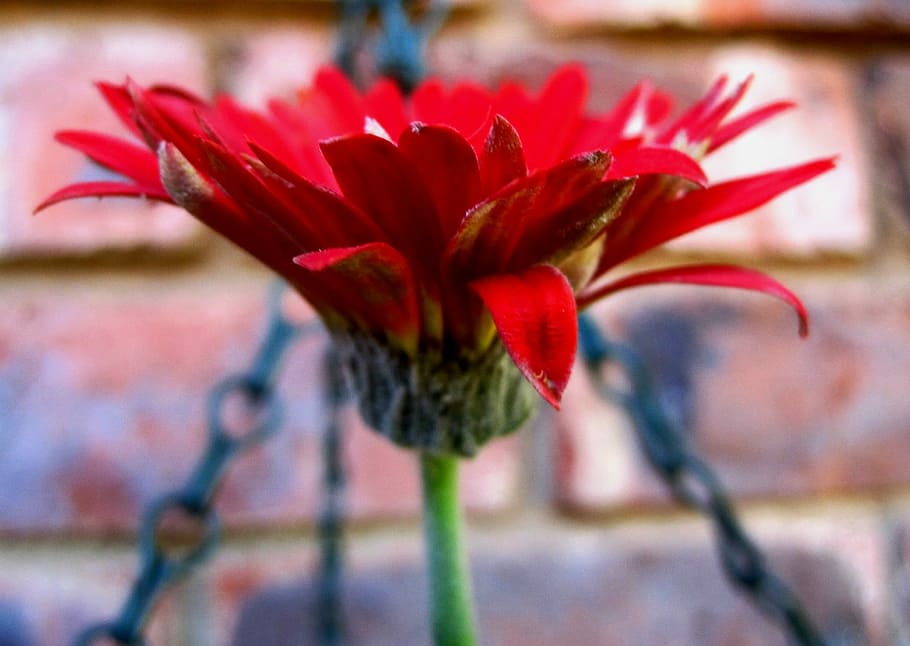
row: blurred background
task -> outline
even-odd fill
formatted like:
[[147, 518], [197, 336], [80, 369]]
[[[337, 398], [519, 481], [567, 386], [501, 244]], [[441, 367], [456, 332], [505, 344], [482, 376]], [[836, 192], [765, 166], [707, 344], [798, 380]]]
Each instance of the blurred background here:
[[[812, 317], [812, 336], [800, 341], [791, 311], [773, 299], [739, 292], [685, 288], [649, 288], [613, 297], [592, 312], [611, 333], [637, 347], [653, 366], [665, 403], [729, 488], [749, 529], [833, 644], [910, 645], [910, 107], [910, 4], [904, 0], [559, 0], [460, 0], [425, 52], [429, 71], [445, 79], [467, 76], [489, 83], [512, 77], [537, 87], [560, 62], [582, 60], [592, 77], [591, 107], [602, 111], [643, 76], [687, 102], [700, 96], [718, 74], [757, 77], [743, 108], [787, 97], [800, 106], [744, 137], [705, 164], [712, 181], [837, 153], [839, 168], [747, 217], [683, 239], [639, 265], [670, 259], [731, 260], [770, 271], [803, 297]], [[335, 3], [315, 0], [55, 2], [5, 2], [0, 10], [0, 645], [65, 645], [84, 624], [114, 616], [138, 568], [133, 537], [143, 505], [184, 480], [205, 443], [207, 392], [221, 377], [247, 368], [266, 320], [267, 274], [175, 208], [117, 199], [65, 202], [33, 218], [31, 211], [48, 193], [74, 179], [104, 178], [104, 173], [51, 139], [61, 127], [120, 132], [91, 82], [99, 80], [178, 83], [206, 95], [227, 90], [253, 106], [271, 95], [289, 96], [337, 53], [338, 13]], [[494, 443], [462, 471], [483, 645], [760, 645], [786, 643], [783, 632], [725, 585], [708, 523], [675, 507], [643, 458], [625, 414], [598, 398], [579, 364], [559, 414], [545, 409], [516, 436]], [[321, 367], [326, 337], [316, 332], [296, 344], [279, 383], [287, 414], [278, 435], [236, 462], [217, 500], [226, 525], [224, 542], [210, 563], [165, 600], [149, 625], [150, 643], [197, 646], [315, 644], [317, 532], [322, 473], [320, 436], [328, 421]], [[363, 428], [354, 410], [343, 410], [347, 530], [343, 617], [350, 644], [427, 644], [417, 476], [412, 460]]]

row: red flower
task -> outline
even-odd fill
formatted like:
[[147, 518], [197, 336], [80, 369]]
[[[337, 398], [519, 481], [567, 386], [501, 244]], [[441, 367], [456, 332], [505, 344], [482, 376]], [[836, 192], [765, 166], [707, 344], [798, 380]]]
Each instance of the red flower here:
[[265, 113], [253, 112], [222, 96], [210, 104], [176, 87], [98, 84], [104, 98], [143, 145], [101, 134], [78, 131], [58, 132], [57, 139], [125, 177], [125, 181], [70, 185], [51, 196], [38, 209], [73, 197], [119, 195], [139, 196], [176, 203], [286, 278], [319, 312], [336, 337], [365, 339], [415, 360], [432, 353], [436, 365], [479, 365], [499, 338], [520, 372], [555, 407], [567, 382], [576, 349], [576, 309], [619, 289], [658, 282], [682, 282], [755, 289], [783, 298], [796, 309], [804, 333], [807, 315], [798, 299], [780, 284], [757, 272], [728, 266], [679, 267], [632, 275], [609, 283], [598, 280], [612, 267], [662, 243], [699, 228], [743, 213], [833, 167], [830, 158], [710, 186], [696, 160], [792, 104], [774, 103], [732, 120], [727, 118], [747, 88], [747, 81], [726, 95], [723, 78], [701, 100], [669, 123], [670, 98], [643, 83], [635, 88], [605, 115], [586, 114], [587, 79], [577, 65], [559, 69], [536, 97], [517, 84], [505, 83], [494, 92], [466, 82], [447, 88], [434, 79], [421, 84], [407, 101], [387, 79], [360, 95], [337, 70], [324, 69], [294, 103], [273, 101]]

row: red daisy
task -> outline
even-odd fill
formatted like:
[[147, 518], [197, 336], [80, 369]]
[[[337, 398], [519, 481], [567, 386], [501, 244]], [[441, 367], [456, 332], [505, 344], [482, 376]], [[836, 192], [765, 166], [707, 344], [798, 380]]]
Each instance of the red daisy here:
[[718, 80], [705, 97], [670, 122], [671, 99], [645, 83], [636, 87], [605, 115], [585, 113], [587, 78], [579, 66], [566, 66], [555, 73], [535, 97], [519, 84], [505, 83], [493, 92], [467, 82], [448, 87], [433, 79], [420, 84], [408, 100], [385, 79], [361, 95], [337, 70], [324, 69], [294, 103], [275, 100], [261, 114], [242, 107], [226, 96], [209, 103], [175, 87], [98, 84], [104, 98], [141, 143], [85, 131], [59, 131], [57, 139], [125, 177], [125, 181], [76, 184], [60, 189], [37, 208], [84, 196], [138, 196], [175, 203], [279, 273], [314, 306], [348, 358], [367, 421], [399, 443], [423, 449], [471, 454], [489, 437], [511, 431], [532, 407], [512, 363], [546, 400], [557, 407], [577, 350], [576, 309], [620, 289], [659, 282], [681, 282], [752, 289], [780, 297], [796, 308], [804, 334], [807, 315], [797, 297], [773, 279], [755, 271], [724, 265], [685, 266], [640, 273], [609, 282], [600, 278], [615, 265], [698, 228], [742, 214], [833, 167], [829, 158], [713, 185], [695, 161], [793, 104], [781, 101], [729, 120], [749, 81], [727, 93], [725, 79]]

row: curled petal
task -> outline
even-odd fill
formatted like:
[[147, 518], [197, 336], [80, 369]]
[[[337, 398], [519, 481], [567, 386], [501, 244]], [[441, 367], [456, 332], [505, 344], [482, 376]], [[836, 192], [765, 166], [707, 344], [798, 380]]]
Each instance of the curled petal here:
[[541, 395], [558, 410], [561, 396], [567, 384], [576, 353], [577, 339], [576, 305], [572, 289], [564, 275], [550, 265], [537, 265], [519, 274], [499, 274], [474, 281], [469, 285], [480, 297], [489, 311], [504, 346], [521, 372]]
[[736, 288], [760, 292], [781, 299], [792, 307], [798, 316], [800, 336], [805, 337], [808, 333], [808, 315], [803, 304], [796, 295], [783, 285], [768, 275], [754, 270], [730, 265], [715, 264], [711, 265], [695, 265], [674, 267], [632, 274], [582, 294], [578, 298], [578, 307], [583, 308], [603, 297], [621, 290], [641, 286], [665, 283], [675, 283]]
[[34, 208], [35, 214], [54, 204], [71, 199], [86, 197], [142, 197], [161, 201], [170, 202], [171, 200], [167, 193], [162, 189], [151, 189], [147, 187], [134, 184], [129, 184], [117, 182], [86, 182], [67, 186], [55, 192]]

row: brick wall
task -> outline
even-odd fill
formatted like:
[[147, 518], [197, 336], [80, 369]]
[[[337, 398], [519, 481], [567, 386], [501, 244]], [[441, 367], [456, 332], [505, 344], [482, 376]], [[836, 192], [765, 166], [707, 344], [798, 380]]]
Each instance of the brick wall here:
[[[656, 288], [614, 297], [593, 312], [610, 330], [638, 346], [655, 364], [668, 401], [686, 418], [693, 443], [716, 467], [742, 509], [747, 525], [835, 644], [910, 644], [910, 396], [910, 10], [903, 0], [684, 1], [476, 0], [461, 5], [429, 50], [430, 67], [445, 78], [469, 72], [489, 82], [510, 74], [536, 85], [560, 61], [582, 60], [594, 78], [593, 104], [603, 107], [642, 75], [692, 99], [720, 72], [757, 75], [751, 102], [790, 96], [802, 106], [713, 159], [708, 174], [715, 179], [836, 152], [838, 170], [776, 201], [758, 215], [679, 241], [664, 255], [741, 260], [771, 270], [803, 296], [814, 320], [811, 338], [798, 340], [790, 312], [763, 297], [690, 288]], [[79, 155], [51, 142], [54, 129], [113, 125], [90, 82], [129, 74], [141, 82], [170, 80], [207, 92], [226, 88], [252, 104], [303, 83], [333, 52], [333, 13], [325, 2], [146, 2], [113, 5], [11, 3], [0, 12], [0, 644], [64, 644], [82, 624], [115, 613], [137, 566], [131, 540], [141, 506], [185, 477], [205, 439], [204, 397], [216, 379], [246, 366], [263, 323], [266, 274], [174, 208], [118, 200], [69, 202], [32, 218], [31, 207], [67, 178], [97, 176]], [[612, 644], [784, 644], [780, 631], [724, 586], [706, 523], [675, 508], [641, 458], [626, 418], [597, 398], [581, 370], [575, 372], [561, 415], [545, 411], [518, 436], [494, 444], [463, 472], [484, 645]], [[209, 566], [163, 603], [149, 627], [152, 644], [239, 645], [312, 643], [321, 431], [326, 419], [318, 367], [326, 340], [317, 334], [296, 346], [280, 385], [289, 407], [281, 434], [237, 463], [218, 500], [227, 525], [224, 545]], [[345, 439], [350, 527], [345, 590], [351, 644], [426, 644], [417, 483], [410, 459], [371, 434], [347, 410]]]

